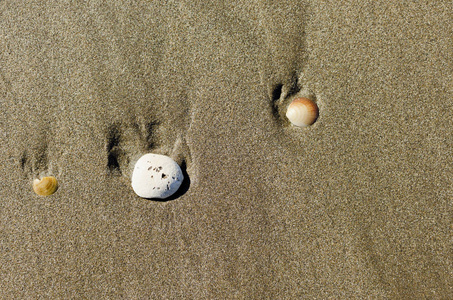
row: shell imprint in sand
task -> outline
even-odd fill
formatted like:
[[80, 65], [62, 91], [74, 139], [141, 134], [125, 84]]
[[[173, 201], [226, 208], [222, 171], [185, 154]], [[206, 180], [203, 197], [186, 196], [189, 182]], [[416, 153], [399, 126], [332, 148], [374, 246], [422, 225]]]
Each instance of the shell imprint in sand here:
[[294, 125], [301, 127], [305, 127], [310, 125], [314, 123], [318, 116], [318, 107], [316, 103], [311, 100], [307, 98], [297, 98], [291, 102], [287, 109], [286, 116], [290, 122]]
[[155, 198], [164, 199], [174, 194], [178, 190], [182, 183], [184, 178], [182, 171], [178, 164], [168, 156], [149, 153], [144, 155], [136, 162], [132, 176], [132, 188], [137, 195], [143, 198]]
[[33, 189], [35, 193], [41, 196], [47, 196], [51, 195], [57, 191], [58, 187], [58, 183], [56, 178], [52, 176], [48, 176], [41, 179], [35, 179], [33, 183]]

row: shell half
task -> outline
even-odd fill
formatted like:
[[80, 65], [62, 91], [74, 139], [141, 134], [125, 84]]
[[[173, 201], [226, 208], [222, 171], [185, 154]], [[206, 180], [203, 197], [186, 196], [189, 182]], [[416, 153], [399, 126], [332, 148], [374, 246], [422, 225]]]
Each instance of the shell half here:
[[291, 102], [287, 109], [286, 116], [293, 125], [301, 127], [305, 127], [311, 125], [315, 122], [318, 117], [318, 113], [319, 113], [317, 104], [313, 101], [307, 98], [297, 98]]
[[33, 183], [33, 189], [35, 193], [41, 196], [47, 196], [51, 195], [57, 191], [58, 187], [58, 182], [56, 178], [52, 176], [48, 176], [41, 179], [35, 179]]

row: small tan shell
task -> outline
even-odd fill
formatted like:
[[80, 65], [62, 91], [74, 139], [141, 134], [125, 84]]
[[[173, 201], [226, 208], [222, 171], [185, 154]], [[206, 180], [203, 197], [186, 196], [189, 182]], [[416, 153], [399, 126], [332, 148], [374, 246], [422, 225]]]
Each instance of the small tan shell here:
[[57, 191], [58, 187], [58, 183], [56, 178], [52, 176], [48, 176], [50, 177], [45, 177], [40, 180], [41, 179], [35, 179], [33, 183], [33, 189], [35, 193], [41, 196], [46, 196], [51, 195]]
[[316, 103], [311, 100], [307, 98], [297, 98], [291, 102], [287, 109], [286, 116], [290, 122], [294, 125], [301, 127], [305, 127], [313, 124], [316, 120], [318, 116], [318, 107]]

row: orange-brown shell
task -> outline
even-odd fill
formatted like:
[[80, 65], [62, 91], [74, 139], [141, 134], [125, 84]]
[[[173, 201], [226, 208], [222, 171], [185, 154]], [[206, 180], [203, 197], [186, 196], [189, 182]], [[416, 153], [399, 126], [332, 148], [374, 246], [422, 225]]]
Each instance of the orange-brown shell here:
[[51, 195], [57, 191], [58, 187], [58, 183], [56, 178], [52, 176], [48, 176], [41, 179], [35, 179], [33, 183], [33, 189], [35, 193], [41, 196], [46, 196]]
[[301, 127], [305, 127], [313, 124], [316, 120], [318, 116], [318, 108], [317, 104], [313, 101], [307, 98], [298, 98], [293, 100], [287, 109], [286, 116], [290, 122], [294, 125]]

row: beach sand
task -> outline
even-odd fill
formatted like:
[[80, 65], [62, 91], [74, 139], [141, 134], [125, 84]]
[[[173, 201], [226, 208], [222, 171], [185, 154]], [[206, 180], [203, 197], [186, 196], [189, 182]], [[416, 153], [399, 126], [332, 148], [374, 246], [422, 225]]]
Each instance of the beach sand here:
[[[452, 1], [414, 1], [402, 4], [389, 1], [125, 1], [109, 4], [102, 1], [35, 1], [24, 3], [10, 0], [0, 2], [0, 170], [3, 175], [0, 185], [0, 298], [5, 299], [123, 299], [366, 299], [453, 299], [452, 280], [453, 118]], [[155, 201], [138, 198], [130, 186], [130, 176], [135, 159], [146, 152], [169, 155], [182, 165], [188, 176], [185, 189], [170, 201]], [[310, 97], [319, 104], [319, 120], [308, 128], [292, 127], [284, 117], [287, 104], [296, 95]], [[44, 198], [33, 194], [32, 180], [43, 175], [54, 175], [61, 185], [55, 194]]]

